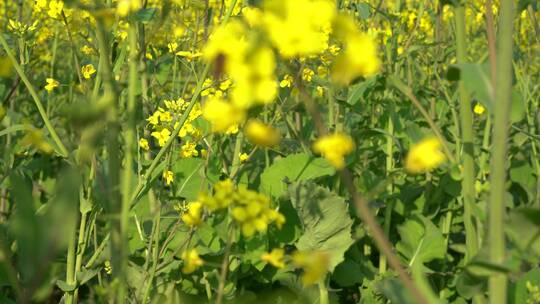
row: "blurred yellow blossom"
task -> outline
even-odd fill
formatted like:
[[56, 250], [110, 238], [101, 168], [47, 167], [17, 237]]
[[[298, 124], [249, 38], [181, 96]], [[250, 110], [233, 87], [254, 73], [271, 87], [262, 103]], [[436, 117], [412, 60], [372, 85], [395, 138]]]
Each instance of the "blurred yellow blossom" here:
[[181, 256], [181, 260], [182, 258], [184, 265], [183, 263], [182, 272], [185, 274], [189, 274], [193, 272], [198, 269], [198, 268], [204, 264], [204, 262], [199, 256], [198, 252], [194, 249], [191, 249], [184, 251]]
[[482, 104], [478, 103], [476, 103], [473, 110], [475, 114], [482, 115], [485, 111], [486, 109], [485, 108]]
[[181, 218], [184, 223], [191, 227], [197, 226], [201, 224], [202, 222], [202, 218], [201, 220], [203, 206], [201, 202], [196, 201], [194, 202], [190, 202], [187, 206], [187, 210], [186, 212], [182, 214]]
[[214, 97], [207, 101], [202, 110], [203, 112], [203, 117], [211, 123], [213, 132], [223, 133], [228, 129], [241, 122], [244, 118], [245, 114], [243, 110], [239, 109], [230, 103], [225, 101], [220, 98]]
[[251, 120], [247, 122], [245, 129], [245, 134], [249, 141], [258, 146], [263, 147], [273, 147], [279, 144], [281, 138], [280, 134], [276, 129], [271, 126], [264, 123], [259, 120]]
[[408, 154], [406, 158], [405, 165], [407, 171], [411, 173], [421, 173], [430, 171], [437, 167], [446, 161], [446, 158], [444, 154], [441, 150], [442, 143], [436, 138], [427, 138], [413, 145]]
[[329, 34], [332, 21], [336, 14], [336, 10], [334, 1], [326, 0], [297, 0], [293, 1], [285, 0], [276, 0], [274, 1], [265, 1], [263, 5], [264, 11], [263, 18], [263, 22], [271, 40], [282, 56], [286, 58], [291, 58], [297, 56], [313, 55], [323, 52], [328, 46]]
[[169, 170], [165, 170], [162, 175], [163, 179], [164, 179], [167, 186], [168, 186], [174, 181], [174, 177], [173, 172]]
[[345, 165], [345, 157], [353, 151], [355, 147], [354, 143], [351, 137], [345, 134], [335, 133], [336, 134], [327, 135], [322, 137], [315, 142], [313, 146], [314, 151], [320, 154], [329, 161], [332, 165], [338, 169], [342, 169]]
[[329, 255], [325, 252], [320, 251], [306, 252], [302, 251], [298, 251], [293, 254], [292, 258], [293, 262], [296, 266], [301, 267], [304, 271], [301, 279], [304, 285], [309, 285], [314, 284], [322, 280], [328, 271], [329, 263]]
[[148, 140], [144, 138], [141, 138], [139, 141], [139, 148], [140, 146], [143, 150], [148, 151], [150, 149]]
[[49, 92], [50, 92], [54, 89], [59, 86], [59, 82], [56, 80], [52, 78], [47, 78], [46, 80], [46, 84], [44, 88]]
[[246, 153], [240, 153], [239, 155], [239, 159], [241, 163], [243, 163], [247, 162], [248, 158], [249, 160], [249, 155]]
[[284, 268], [285, 264], [283, 260], [284, 256], [284, 249], [280, 248], [273, 248], [271, 252], [267, 253], [265, 253], [261, 256], [261, 260], [266, 262], [277, 268]]

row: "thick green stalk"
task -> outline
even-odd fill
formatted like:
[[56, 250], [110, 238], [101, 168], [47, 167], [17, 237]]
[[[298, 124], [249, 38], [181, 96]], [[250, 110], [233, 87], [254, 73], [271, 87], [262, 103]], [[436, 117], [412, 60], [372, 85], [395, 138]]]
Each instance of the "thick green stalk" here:
[[[75, 270], [76, 243], [75, 238], [75, 229], [70, 236], [68, 243], [67, 255], [66, 266], [66, 283], [72, 286], [76, 285]], [[74, 294], [74, 290], [72, 291], [67, 291], [65, 294], [65, 304], [73, 304], [75, 300]]]
[[[474, 151], [473, 142], [474, 138], [473, 129], [473, 121], [470, 96], [463, 81], [459, 81], [459, 88], [460, 109], [461, 127], [461, 134], [463, 145], [463, 153], [461, 159], [463, 170], [462, 188], [463, 190], [464, 220], [466, 239], [466, 251], [465, 260], [468, 261], [478, 253], [478, 241], [476, 229], [473, 223], [473, 217], [472, 212], [475, 201], [475, 194]], [[467, 59], [467, 43], [465, 17], [465, 8], [460, 5], [455, 8], [457, 58], [457, 63], [465, 63]]]
[[102, 20], [98, 20], [96, 34], [98, 42], [100, 55], [101, 74], [103, 79], [104, 91], [101, 102], [107, 105], [107, 124], [108, 128], [106, 136], [107, 148], [109, 178], [108, 199], [108, 210], [111, 216], [111, 221], [110, 225], [111, 233], [111, 255], [113, 274], [114, 279], [118, 282], [118, 288], [116, 293], [119, 300], [125, 295], [124, 274], [122, 256], [123, 246], [120, 216], [121, 208], [120, 177], [120, 149], [119, 144], [118, 103], [118, 96], [115, 85], [114, 77], [110, 60], [110, 52], [104, 25]]
[[0, 33], [0, 42], [5, 50], [12, 64], [19, 76], [26, 86], [35, 103], [36, 106], [42, 118], [47, 129], [56, 145], [59, 150], [59, 154], [64, 157], [68, 157], [68, 152], [66, 148], [60, 139], [54, 128], [51, 123], [44, 107], [39, 96], [31, 83], [27, 77], [23, 69], [14, 56], [5, 39], [3, 33]]
[[[131, 192], [131, 182], [133, 178], [133, 152], [136, 147], [135, 142], [136, 131], [135, 116], [136, 92], [138, 84], [137, 77], [138, 58], [137, 43], [137, 29], [136, 24], [132, 23], [129, 28], [128, 36], [129, 50], [129, 57], [128, 61], [129, 65], [128, 92], [126, 111], [127, 121], [126, 127], [124, 131], [124, 166], [122, 176], [122, 201], [120, 223], [122, 242], [122, 250], [120, 254], [120, 260], [122, 264], [122, 269], [126, 270], [129, 255], [128, 250], [128, 228]], [[120, 297], [119, 300], [124, 301]]]
[[[489, 253], [490, 261], [494, 264], [502, 264], [505, 259], [504, 217], [505, 213], [506, 174], [509, 125], [509, 117], [511, 105], [512, 76], [513, 26], [514, 7], [512, 0], [501, 0], [499, 35], [497, 59], [497, 75], [495, 99], [494, 128], [491, 167], [491, 173], [489, 215]], [[507, 279], [504, 273], [495, 273], [489, 279], [489, 294], [490, 304], [507, 303]]]

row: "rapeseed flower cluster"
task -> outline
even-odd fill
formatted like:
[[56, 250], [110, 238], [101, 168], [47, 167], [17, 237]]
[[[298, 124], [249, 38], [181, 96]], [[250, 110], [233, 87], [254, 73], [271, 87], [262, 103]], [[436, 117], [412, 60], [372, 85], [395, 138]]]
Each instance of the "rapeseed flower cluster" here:
[[231, 180], [225, 180], [214, 184], [212, 195], [204, 193], [199, 196], [198, 201], [211, 212], [214, 212], [225, 209], [229, 209], [232, 218], [238, 226], [245, 237], [251, 237], [257, 232], [263, 233], [267, 231], [268, 227], [271, 223], [275, 223], [279, 229], [285, 223], [285, 217], [278, 211], [272, 208], [270, 199], [264, 195], [242, 187], [235, 187]]
[[[147, 118], [148, 126], [152, 129], [151, 136], [156, 140], [159, 147], [163, 147], [170, 138], [172, 132], [178, 125], [178, 120], [187, 109], [188, 104], [182, 97], [175, 100], [164, 100], [164, 107], [158, 107], [156, 111]], [[196, 104], [190, 112], [178, 135], [182, 143], [180, 156], [185, 158], [199, 155], [196, 142], [201, 138], [202, 131], [194, 125], [196, 119], [201, 116], [202, 112], [199, 104]], [[149, 147], [148, 140], [143, 138], [139, 142], [139, 146], [146, 151]]]
[[[301, 0], [295, 1], [278, 0], [262, 2], [261, 7], [247, 7], [242, 10], [242, 17], [215, 28], [202, 52], [205, 60], [214, 65], [215, 75], [221, 77], [226, 76], [231, 82], [231, 91], [227, 94], [209, 97], [203, 108], [204, 117], [211, 122], [214, 132], [223, 133], [232, 127], [242, 123], [247, 117], [247, 111], [254, 106], [269, 104], [276, 99], [278, 88], [292, 88], [294, 77], [286, 73], [279, 83], [275, 74], [279, 58], [289, 61], [295, 59], [306, 64], [308, 59], [321, 57], [322, 65], [316, 67], [317, 76], [326, 77], [330, 68], [332, 69], [332, 80], [339, 84], [347, 84], [358, 77], [374, 75], [380, 67], [375, 41], [370, 36], [362, 34], [351, 17], [338, 14], [335, 2], [328, 0]], [[315, 69], [309, 66], [304, 66], [300, 78], [307, 83], [312, 82], [316, 74]], [[324, 87], [316, 88], [317, 96], [324, 96]], [[337, 39], [336, 43], [329, 43], [333, 39]], [[229, 115], [218, 115], [225, 112]]]

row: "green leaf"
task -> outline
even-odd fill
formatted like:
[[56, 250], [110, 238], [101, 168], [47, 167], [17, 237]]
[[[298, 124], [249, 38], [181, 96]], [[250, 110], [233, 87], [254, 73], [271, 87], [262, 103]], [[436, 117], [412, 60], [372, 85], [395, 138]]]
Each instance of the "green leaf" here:
[[77, 272], [77, 281], [78, 286], [84, 285], [87, 282], [97, 275], [101, 270], [100, 268], [93, 268], [95, 269], [90, 269]]
[[521, 94], [517, 90], [513, 90], [512, 93], [511, 116], [510, 114], [511, 121], [512, 123], [516, 123], [520, 121], [524, 118], [525, 114], [525, 106], [523, 98]]
[[292, 184], [289, 188], [289, 192], [292, 203], [296, 210], [300, 219], [304, 233], [295, 244], [299, 251], [309, 251], [313, 250], [324, 251], [330, 256], [330, 271], [333, 271], [336, 266], [344, 260], [344, 254], [347, 250], [354, 242], [351, 236], [351, 229], [353, 221], [350, 216], [348, 210], [348, 206], [343, 199], [327, 189], [316, 185], [312, 182]]
[[487, 286], [487, 277], [482, 277], [476, 276], [472, 274], [467, 271], [463, 271], [458, 275], [456, 285], [456, 289], [459, 295], [467, 299], [471, 298], [475, 295], [479, 294], [485, 291]]
[[490, 113], [494, 113], [493, 98], [493, 89], [489, 77], [482, 66], [478, 64], [464, 63], [462, 64], [455, 64], [449, 68], [447, 76], [449, 80], [462, 80], [465, 86], [475, 99], [482, 103], [486, 107]]
[[530, 208], [526, 207], [513, 210], [510, 214], [507, 224], [505, 226], [507, 235], [514, 245], [523, 252], [530, 252], [540, 257], [540, 208]]
[[409, 261], [409, 265], [413, 265], [416, 263], [425, 263], [435, 259], [443, 259], [446, 251], [445, 240], [439, 229], [428, 219], [421, 215], [414, 215], [402, 225], [398, 227], [398, 231], [401, 237], [401, 241], [396, 245], [396, 249]]
[[57, 280], [56, 283], [57, 287], [64, 292], [69, 292], [74, 291], [77, 287], [77, 285], [75, 284], [71, 285], [66, 282], [62, 280]]
[[279, 197], [285, 193], [287, 189], [286, 182], [297, 182], [334, 174], [335, 170], [332, 165], [322, 158], [316, 158], [304, 153], [290, 155], [276, 162], [265, 170], [261, 176], [261, 180], [260, 191], [269, 194], [274, 197]]
[[540, 268], [536, 268], [531, 270], [521, 277], [516, 283], [514, 288], [510, 290], [510, 297], [509, 302], [513, 304], [526, 303], [538, 303], [536, 302], [528, 302], [528, 300], [532, 298], [532, 293], [528, 290], [527, 285], [532, 286], [532, 287], [536, 286], [540, 289]]
[[372, 77], [350, 87], [348, 91], [347, 102], [347, 103], [351, 105], [355, 105], [361, 98], [363, 98], [364, 94], [368, 88], [374, 85], [376, 81], [376, 77]]
[[188, 200], [195, 200], [201, 190], [202, 177], [199, 171], [204, 165], [204, 160], [197, 158], [184, 158], [186, 159], [181, 159], [175, 162], [171, 169], [174, 174], [174, 183], [177, 190], [177, 195], [183, 197], [184, 197]]
[[366, 271], [361, 265], [356, 262], [352, 260], [346, 260], [341, 263], [336, 267], [332, 276], [332, 279], [341, 286], [346, 287], [361, 283], [366, 276]]
[[157, 8], [146, 8], [139, 10], [135, 15], [135, 20], [144, 23], [148, 23], [156, 14], [158, 10]]

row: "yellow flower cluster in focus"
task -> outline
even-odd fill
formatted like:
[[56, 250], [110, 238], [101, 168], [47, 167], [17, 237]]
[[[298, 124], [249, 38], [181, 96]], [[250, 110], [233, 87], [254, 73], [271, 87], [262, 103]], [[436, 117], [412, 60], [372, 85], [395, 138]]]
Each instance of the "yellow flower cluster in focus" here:
[[215, 183], [212, 195], [205, 194], [201, 194], [198, 199], [206, 208], [212, 212], [227, 208], [230, 209], [232, 217], [240, 228], [242, 233], [246, 237], [251, 237], [257, 232], [266, 232], [270, 223], [275, 223], [279, 229], [285, 222], [285, 217], [278, 211], [272, 208], [270, 199], [266, 196], [251, 190], [242, 187], [236, 188], [230, 179]]

